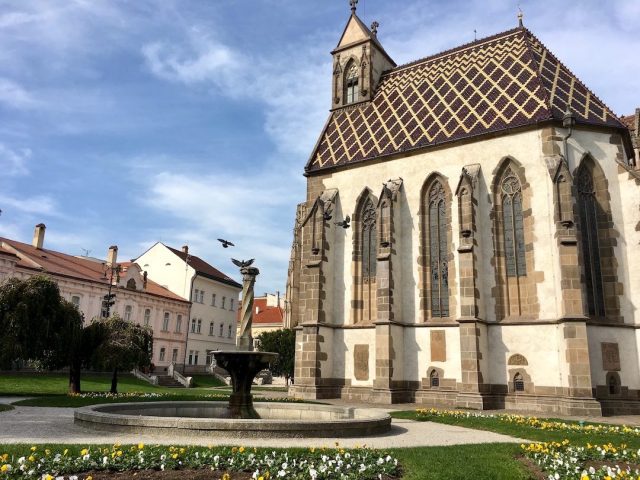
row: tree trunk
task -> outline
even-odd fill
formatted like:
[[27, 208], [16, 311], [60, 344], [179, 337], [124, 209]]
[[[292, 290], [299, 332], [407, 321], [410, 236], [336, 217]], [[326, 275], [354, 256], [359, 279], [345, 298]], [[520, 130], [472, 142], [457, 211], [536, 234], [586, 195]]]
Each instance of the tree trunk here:
[[117, 394], [117, 385], [118, 379], [117, 375], [118, 373], [118, 369], [119, 368], [115, 367], [113, 373], [110, 393], [115, 394]]
[[73, 361], [69, 367], [69, 393], [77, 394], [81, 393], [80, 372], [80, 365]]

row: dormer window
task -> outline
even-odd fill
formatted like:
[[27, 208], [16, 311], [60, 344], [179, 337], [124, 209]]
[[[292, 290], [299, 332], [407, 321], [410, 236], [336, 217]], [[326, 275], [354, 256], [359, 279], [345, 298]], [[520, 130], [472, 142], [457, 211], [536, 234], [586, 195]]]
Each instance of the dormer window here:
[[346, 104], [350, 104], [358, 101], [358, 86], [359, 74], [357, 65], [353, 60], [348, 66], [346, 70], [345, 85], [345, 94]]

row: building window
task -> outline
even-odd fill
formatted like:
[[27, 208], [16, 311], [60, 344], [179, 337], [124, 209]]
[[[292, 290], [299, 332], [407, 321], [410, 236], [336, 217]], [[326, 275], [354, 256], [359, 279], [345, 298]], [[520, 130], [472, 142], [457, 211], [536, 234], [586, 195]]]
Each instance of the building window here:
[[190, 352], [189, 350], [188, 361], [188, 365], [193, 365], [193, 360], [194, 352], [192, 349]]
[[358, 101], [358, 83], [359, 75], [358, 68], [355, 61], [351, 61], [348, 65], [346, 69], [345, 82], [345, 94], [346, 104], [350, 104]]
[[432, 372], [430, 374], [430, 386], [433, 387], [438, 387], [440, 386], [439, 379], [440, 381], [438, 373], [436, 370], [432, 370]]
[[178, 354], [178, 349], [174, 348], [172, 352], [172, 362], [175, 363], [177, 362]]
[[177, 315], [175, 331], [175, 333], [179, 333], [181, 332], [182, 316], [183, 315]]
[[216, 294], [214, 294], [216, 293], [212, 294], [211, 306], [216, 306]]
[[214, 322], [210, 322], [209, 335], [212, 336], [214, 335]]
[[230, 299], [230, 301], [229, 310], [232, 311], [234, 310], [234, 299]]
[[169, 328], [170, 315], [167, 311], [166, 313], [165, 311], [163, 320], [162, 331], [168, 332]]
[[196, 333], [200, 334], [201, 332], [202, 323], [202, 319], [198, 319], [197, 322], [197, 328]]
[[228, 338], [231, 338], [232, 334], [232, 325], [229, 325], [228, 328]]
[[161, 349], [160, 347], [159, 357], [159, 361], [161, 361], [161, 362], [165, 360], [165, 349], [163, 346]]
[[578, 196], [577, 200], [580, 224], [582, 253], [583, 257], [588, 314], [592, 316], [605, 317], [604, 292], [601, 264], [598, 225], [598, 213], [599, 207], [592, 175], [588, 168], [582, 163], [575, 180]]
[[206, 365], [208, 366], [212, 364], [213, 359], [213, 355], [211, 352], [207, 352], [206, 357]]
[[522, 196], [520, 181], [515, 173], [509, 167], [504, 175], [501, 184], [502, 205], [503, 237], [505, 256], [506, 272], [508, 277], [517, 277], [526, 276], [525, 245], [523, 219]]
[[525, 386], [523, 378], [521, 374], [517, 372], [514, 376], [513, 382], [514, 386], [514, 391], [519, 392], [524, 392], [525, 390]]
[[128, 306], [125, 306], [124, 316], [124, 320], [129, 322], [131, 321], [132, 313], [132, 306], [130, 305], [126, 305]]
[[135, 290], [137, 289], [135, 279], [132, 278], [127, 281], [126, 288], [131, 290]]
[[196, 331], [196, 320], [194, 317], [191, 322], [191, 333], [195, 333]]
[[222, 297], [222, 301], [221, 308], [224, 309], [225, 309], [226, 299], [226, 297], [224, 296]]
[[219, 336], [222, 337], [223, 335], [224, 324], [221, 323], [219, 329]]
[[358, 209], [357, 233], [355, 241], [356, 277], [354, 282], [356, 303], [354, 321], [369, 323], [376, 320], [377, 302], [376, 278], [377, 262], [377, 213], [372, 200], [367, 194]]
[[72, 296], [71, 298], [71, 302], [75, 307], [79, 309], [80, 303], [80, 297], [78, 296]]
[[201, 290], [199, 293], [199, 303], [203, 304], [204, 302], [204, 298], [205, 292]]
[[449, 317], [449, 295], [448, 272], [448, 220], [446, 198], [444, 187], [440, 181], [435, 181], [429, 190], [427, 199], [428, 203], [429, 267], [431, 318]]
[[194, 365], [198, 365], [198, 359], [199, 353], [200, 352], [196, 351], [194, 353]]
[[145, 326], [149, 326], [150, 322], [151, 310], [149, 309], [145, 309], [144, 314], [144, 324]]
[[194, 290], [193, 301], [195, 303], [197, 303], [199, 298], [199, 290], [197, 289]]

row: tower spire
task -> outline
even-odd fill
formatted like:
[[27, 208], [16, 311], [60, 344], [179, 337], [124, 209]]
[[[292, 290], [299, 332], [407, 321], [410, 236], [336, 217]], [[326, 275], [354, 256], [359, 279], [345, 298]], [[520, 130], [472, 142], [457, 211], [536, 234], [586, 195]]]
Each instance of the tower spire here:
[[519, 12], [517, 16], [518, 17], [519, 27], [522, 28], [524, 27], [523, 20], [524, 15], [523, 14], [522, 10], [519, 5], [518, 10], [519, 8]]
[[357, 13], [356, 12], [358, 1], [359, 0], [351, 0], [349, 1], [351, 8], [352, 15], [353, 14]]

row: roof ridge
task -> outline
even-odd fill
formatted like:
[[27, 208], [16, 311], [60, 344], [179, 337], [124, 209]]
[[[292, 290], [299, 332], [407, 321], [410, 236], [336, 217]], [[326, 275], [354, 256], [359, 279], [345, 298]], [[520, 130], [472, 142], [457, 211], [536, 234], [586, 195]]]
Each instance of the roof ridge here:
[[594, 99], [601, 103], [603, 107], [607, 109], [611, 116], [619, 122], [619, 117], [599, 96], [595, 94], [593, 90], [587, 86], [585, 82], [577, 75], [563, 62], [555, 55], [551, 49], [547, 47], [545, 43], [540, 40], [534, 33], [529, 30], [525, 28], [526, 32], [537, 42], [538, 42], [543, 49], [547, 51], [550, 56], [571, 76], [574, 77], [579, 84], [592, 95]]
[[411, 68], [437, 59], [446, 56], [489, 42], [514, 34], [523, 29], [522, 27], [518, 27], [492, 35], [445, 50], [435, 54], [400, 65], [390, 70], [384, 71], [383, 76], [391, 75], [399, 72], [407, 68]]
[[553, 107], [551, 103], [551, 99], [548, 91], [541, 78], [540, 64], [536, 60], [535, 56], [532, 52], [533, 46], [527, 33], [532, 34], [526, 27], [521, 27], [523, 38], [526, 48], [526, 54], [534, 66], [534, 76], [535, 80], [538, 84], [540, 89], [549, 113], [549, 118], [553, 120]]

